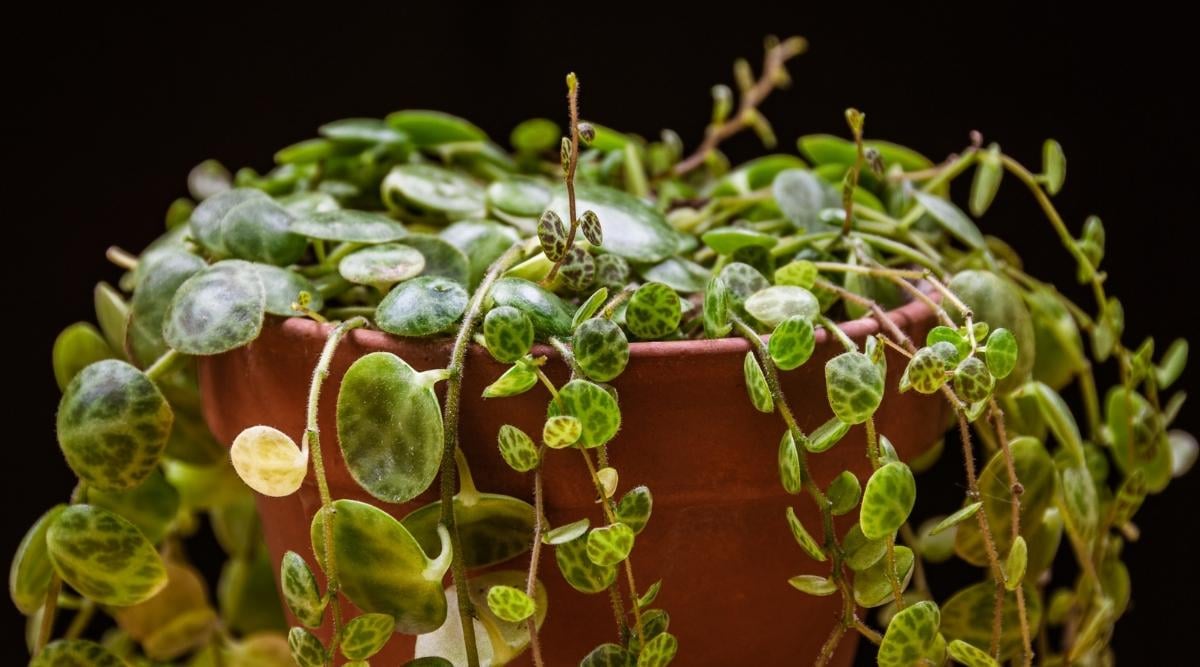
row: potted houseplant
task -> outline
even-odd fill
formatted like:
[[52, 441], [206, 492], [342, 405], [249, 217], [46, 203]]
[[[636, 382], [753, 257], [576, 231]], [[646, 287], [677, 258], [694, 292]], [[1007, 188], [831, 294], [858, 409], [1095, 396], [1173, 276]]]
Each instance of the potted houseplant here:
[[[200, 164], [188, 178], [193, 197], [170, 207], [167, 233], [136, 257], [114, 248], [109, 258], [129, 271], [119, 285], [96, 288], [97, 325], [73, 324], [55, 342], [54, 369], [62, 390], [57, 439], [79, 483], [69, 502], [50, 509], [27, 533], [11, 565], [10, 594], [29, 620], [31, 664], [416, 664], [606, 665], [848, 663], [859, 638], [879, 646], [878, 664], [1101, 663], [1130, 591], [1120, 552], [1140, 503], [1192, 465], [1196, 441], [1169, 428], [1183, 401], [1165, 393], [1186, 363], [1187, 343], [1124, 345], [1121, 304], [1104, 290], [1104, 226], [1091, 217], [1076, 238], [1051, 202], [1066, 176], [1062, 149], [1049, 140], [1039, 174], [979, 138], [940, 164], [902, 146], [864, 138], [864, 114], [848, 109], [849, 138], [802, 136], [798, 156], [778, 152], [731, 169], [717, 148], [743, 129], [776, 142], [758, 104], [787, 80], [785, 63], [805, 48], [796, 38], [769, 41], [758, 78], [744, 61], [736, 66], [738, 93], [714, 87], [713, 119], [701, 144], [688, 156], [672, 132], [653, 143], [579, 120], [577, 79], [567, 76], [568, 128], [540, 118], [516, 127], [508, 154], [466, 120], [418, 110], [327, 124], [316, 139], [282, 149], [270, 174]], [[1019, 257], [948, 199], [951, 181], [971, 177], [970, 213], [982, 214], [1005, 178], [1030, 190], [1097, 299], [1093, 310], [1024, 272]], [[919, 493], [915, 472], [941, 455], [960, 457], [965, 474], [963, 505], [916, 527], [907, 522]], [[205, 514], [229, 556], [215, 607], [179, 545]], [[955, 557], [979, 568], [979, 582], [935, 601], [927, 583], [939, 562]], [[1120, 384], [1101, 392], [1091, 364], [1116, 363]], [[1060, 551], [1075, 559], [1081, 575], [1057, 579], [1051, 565]], [[100, 642], [84, 639], [98, 610], [116, 621]], [[1077, 385], [1084, 409], [1074, 414], [1058, 391]], [[291, 631], [277, 634], [276, 583]], [[943, 453], [941, 435], [953, 428], [963, 449]]]

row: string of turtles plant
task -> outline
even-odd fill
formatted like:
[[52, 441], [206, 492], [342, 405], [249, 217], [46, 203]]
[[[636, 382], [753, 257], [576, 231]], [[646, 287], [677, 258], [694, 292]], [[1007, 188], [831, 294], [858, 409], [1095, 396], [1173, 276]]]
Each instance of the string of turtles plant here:
[[[427, 110], [330, 123], [313, 139], [282, 149], [266, 175], [204, 162], [189, 175], [190, 197], [167, 210], [167, 232], [137, 256], [113, 247], [108, 257], [126, 271], [116, 287], [101, 282], [95, 292], [97, 325], [74, 323], [54, 341], [54, 373], [62, 392], [57, 440], [78, 482], [68, 501], [47, 511], [26, 534], [12, 563], [9, 594], [27, 618], [31, 664], [145, 665], [366, 665], [395, 632], [417, 635], [415, 666], [505, 664], [527, 650], [542, 665], [539, 633], [548, 611], [540, 553], [551, 546], [559, 573], [576, 591], [610, 597], [616, 639], [581, 657], [581, 665], [667, 665], [679, 649], [665, 610], [652, 608], [663, 582], [639, 589], [630, 554], [653, 508], [648, 486], [622, 487], [607, 446], [619, 454], [621, 410], [615, 388], [635, 341], [741, 337], [749, 343], [743, 377], [752, 405], [783, 420], [778, 460], [783, 490], [809, 496], [822, 520], [814, 533], [789, 506], [784, 521], [805, 555], [829, 566], [828, 576], [800, 574], [788, 582], [807, 595], [841, 597], [841, 614], [815, 662], [825, 664], [849, 634], [878, 645], [878, 664], [1098, 664], [1110, 660], [1108, 643], [1131, 595], [1122, 549], [1140, 536], [1132, 518], [1144, 500], [1190, 468], [1198, 453], [1194, 438], [1171, 428], [1184, 394], [1164, 395], [1186, 366], [1187, 342], [1178, 339], [1157, 356], [1154, 340], [1126, 347], [1122, 304], [1106, 291], [1104, 226], [1093, 216], [1075, 237], [1050, 199], [1063, 187], [1066, 162], [1059, 144], [1047, 140], [1039, 174], [976, 135], [962, 152], [938, 164], [899, 144], [865, 139], [865, 114], [847, 110], [851, 139], [816, 134], [799, 138], [800, 156], [776, 152], [731, 169], [719, 145], [747, 128], [773, 149], [777, 138], [758, 106], [789, 79], [785, 66], [806, 44], [768, 39], [760, 75], [738, 60], [737, 90], [714, 86], [712, 120], [698, 149], [686, 158], [673, 131], [653, 142], [578, 119], [578, 80], [569, 74], [567, 135], [550, 119], [529, 120], [513, 130], [509, 154], [468, 121]], [[310, 317], [331, 327], [314, 371], [301, 442], [268, 425], [248, 427], [226, 452], [203, 425], [195, 361], [254, 342], [268, 317]], [[539, 440], [509, 424], [496, 434], [500, 457], [531, 480], [533, 502], [478, 490], [458, 437], [466, 351], [476, 341], [509, 368], [483, 391], [488, 400], [544, 389], [548, 406]], [[913, 526], [918, 473], [943, 454], [941, 447], [904, 462], [873, 418], [889, 391], [939, 394], [955, 415], [966, 480], [963, 504]], [[348, 367], [336, 397], [337, 443], [352, 478], [380, 504], [407, 504], [438, 483], [439, 498], [397, 520], [377, 505], [332, 496], [316, 414], [338, 345], [352, 330], [367, 327], [411, 338], [455, 336], [446, 368], [419, 372], [393, 353], [370, 352]], [[970, 173], [969, 212], [982, 216], [1007, 177], [1030, 191], [1074, 261], [1096, 313], [1029, 274], [1012, 248], [981, 230], [949, 197], [952, 182]], [[276, 572], [265, 551], [250, 489], [271, 497], [294, 494], [311, 472], [322, 502], [310, 529], [316, 567], [289, 551]], [[598, 501], [598, 514], [553, 527], [545, 522], [543, 462], [556, 450], [577, 450]], [[780, 377], [808, 363], [823, 335], [845, 348], [825, 364], [825, 386], [832, 418], [805, 432], [786, 397]], [[813, 460], [861, 425], [872, 472], [864, 484], [848, 470], [823, 487], [813, 476]], [[214, 605], [183, 547], [206, 519], [227, 554]], [[928, 586], [933, 566], [955, 557], [981, 569], [980, 581], [938, 602]], [[916, 299], [940, 319], [925, 340], [911, 341], [886, 311]], [[835, 322], [860, 316], [878, 320], [879, 335], [851, 340]], [[1073, 581], [1055, 580], [1052, 565], [1066, 549], [1080, 573]], [[1092, 365], [1112, 362], [1120, 381], [1102, 394]], [[571, 371], [561, 386], [543, 370], [556, 357]], [[275, 598], [276, 583], [297, 625], [288, 631]], [[888, 359], [905, 367], [897, 385], [888, 387]], [[1061, 395], [1070, 386], [1083, 409], [1074, 413]], [[342, 600], [364, 612], [345, 619]]]

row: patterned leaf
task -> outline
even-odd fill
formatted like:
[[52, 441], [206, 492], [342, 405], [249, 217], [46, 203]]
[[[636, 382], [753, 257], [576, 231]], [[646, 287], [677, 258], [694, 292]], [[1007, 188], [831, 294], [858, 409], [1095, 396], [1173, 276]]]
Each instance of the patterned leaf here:
[[582, 536], [573, 540], [559, 544], [555, 547], [555, 556], [558, 567], [567, 583], [577, 590], [584, 593], [597, 593], [605, 590], [616, 580], [617, 568], [611, 565], [603, 566], [595, 564], [587, 555], [589, 538]]
[[260, 425], [246, 428], [235, 439], [230, 450], [233, 467], [244, 482], [257, 492], [267, 496], [280, 497], [290, 495], [299, 489], [308, 471], [308, 454], [300, 450], [290, 437], [273, 427]]
[[722, 338], [730, 332], [732, 325], [729, 320], [730, 294], [725, 282], [719, 278], [714, 278], [709, 281], [705, 291], [703, 305], [703, 320], [705, 335], [709, 338]]
[[811, 356], [815, 347], [815, 334], [810, 319], [798, 315], [794, 315], [787, 318], [776, 327], [769, 340], [768, 345], [769, 353], [772, 359], [779, 368], [786, 371], [794, 369], [804, 364]]
[[608, 443], [620, 428], [621, 414], [614, 396], [597, 384], [584, 380], [572, 380], [560, 389], [557, 400], [551, 400], [547, 414], [551, 417], [563, 414], [575, 417], [582, 423], [582, 431], [578, 443], [586, 448], [596, 447]]
[[619, 290], [625, 287], [629, 281], [631, 271], [628, 261], [616, 255], [608, 254], [602, 254], [596, 258], [596, 280], [598, 284], [611, 290]]
[[45, 601], [45, 595], [50, 583], [53, 567], [47, 552], [46, 535], [50, 527], [67, 506], [60, 504], [50, 509], [37, 520], [24, 536], [18, 547], [11, 566], [9, 580], [9, 592], [14, 603], [23, 614], [31, 615], [40, 610]]
[[524, 313], [510, 306], [500, 306], [489, 311], [484, 319], [483, 326], [484, 339], [488, 350], [494, 358], [501, 362], [512, 363], [517, 361], [528, 354], [534, 339], [534, 331], [532, 322]]
[[640, 534], [648, 522], [652, 510], [653, 500], [649, 489], [645, 486], [637, 486], [626, 492], [621, 499], [616, 508], [616, 515], [618, 520], [632, 529], [635, 534]]
[[290, 550], [284, 553], [281, 563], [280, 587], [284, 600], [290, 610], [304, 625], [314, 628], [322, 624], [326, 604], [326, 600], [320, 592], [314, 575], [302, 556]]
[[606, 382], [615, 378], [623, 372], [629, 359], [629, 345], [625, 335], [620, 326], [610, 320], [602, 318], [593, 318], [582, 322], [575, 330], [573, 345], [576, 360], [588, 377], [599, 382]]
[[799, 460], [799, 456], [791, 430], [785, 432], [780, 441], [778, 456], [779, 474], [784, 490], [792, 494], [798, 494], [802, 487]]
[[917, 351], [910, 360], [900, 381], [899, 388], [902, 393], [911, 388], [923, 394], [931, 394], [937, 392], [946, 381], [944, 361], [938, 353], [931, 347], [924, 347]]
[[838, 591], [838, 585], [828, 578], [815, 575], [798, 575], [789, 579], [788, 583], [798, 590], [807, 594], [817, 596], [829, 596]]
[[542, 543], [549, 545], [557, 545], [572, 541], [584, 535], [590, 524], [590, 520], [585, 518], [553, 528], [542, 535]]
[[789, 318], [796, 317], [810, 321], [819, 314], [820, 308], [817, 298], [808, 290], [801, 287], [781, 285], [775, 285], [756, 292], [745, 300], [744, 307], [748, 314], [767, 327], [776, 327]]
[[846, 554], [847, 565], [856, 572], [861, 572], [871, 567], [880, 561], [886, 553], [886, 539], [870, 540], [863, 535], [860, 525], [856, 522], [847, 532], [843, 539], [842, 546]]
[[786, 510], [786, 518], [790, 529], [796, 541], [810, 557], [817, 561], [822, 562], [826, 560], [826, 555], [820, 544], [811, 536], [797, 517], [793, 508], [789, 506]]
[[376, 311], [376, 323], [384, 331], [401, 336], [412, 337], [429, 336], [449, 330], [462, 316], [467, 306], [468, 296], [464, 287], [459, 283], [443, 277], [431, 276], [422, 276], [401, 283], [392, 289], [379, 304]]
[[142, 482], [131, 489], [118, 491], [103, 490], [96, 487], [88, 487], [86, 495], [88, 503], [108, 510], [122, 516], [135, 525], [149, 541], [156, 544], [160, 542], [177, 518], [181, 504], [180, 494], [167, 480], [160, 469], [156, 469]]
[[162, 334], [167, 344], [185, 354], [198, 355], [214, 355], [242, 346], [258, 337], [262, 326], [266, 303], [265, 289], [261, 277], [253, 264], [240, 260], [225, 260], [212, 265], [189, 278], [179, 287], [165, 313]]
[[576, 443], [581, 437], [583, 425], [579, 419], [568, 415], [548, 417], [543, 427], [543, 441], [549, 448], [560, 449], [568, 447]]
[[193, 211], [189, 220], [189, 236], [212, 254], [218, 256], [226, 256], [229, 252], [224, 243], [223, 228], [224, 219], [229, 212], [242, 203], [254, 201], [270, 201], [268, 196], [260, 190], [248, 188], [237, 188], [215, 194], [201, 202]]
[[648, 340], [662, 337], [678, 329], [682, 311], [678, 296], [673, 289], [662, 283], [648, 282], [640, 287], [629, 300], [626, 312], [626, 325], [632, 333], [639, 338]]
[[566, 255], [567, 232], [561, 217], [552, 210], [547, 209], [541, 216], [537, 225], [537, 234], [544, 254], [551, 262], [557, 262]]
[[487, 606], [497, 617], [510, 622], [521, 622], [533, 615], [536, 610], [535, 602], [523, 591], [510, 586], [496, 585], [489, 589], [487, 595]]
[[915, 479], [908, 466], [898, 461], [893, 461], [876, 470], [867, 482], [863, 497], [860, 521], [864, 535], [870, 539], [879, 539], [894, 535], [907, 519], [915, 503], [916, 489]]
[[126, 663], [99, 644], [88, 640], [74, 639], [62, 639], [51, 642], [29, 663], [29, 667], [126, 667]]
[[987, 340], [985, 355], [987, 367], [997, 379], [1002, 379], [1010, 375], [1016, 366], [1018, 354], [1018, 346], [1015, 336], [1005, 328], [997, 328], [991, 332]]
[[833, 417], [811, 432], [807, 441], [803, 443], [808, 452], [819, 453], [826, 451], [838, 443], [848, 432], [851, 425], [843, 421], [837, 417]]
[[502, 457], [508, 465], [519, 472], [527, 472], [536, 468], [540, 463], [540, 457], [537, 448], [530, 437], [518, 428], [511, 425], [506, 424], [501, 426], [498, 436], [499, 448]]
[[[1055, 464], [1040, 442], [1033, 438], [1022, 437], [1012, 440], [1009, 444], [1017, 477], [1024, 489], [1021, 499], [1021, 517], [1040, 517], [1053, 500], [1057, 485]], [[997, 552], [1004, 554], [1011, 548], [1011, 493], [1006, 464], [1002, 452], [997, 452], [980, 473], [978, 480], [981, 495], [982, 509], [986, 514]], [[960, 523], [956, 535], [955, 548], [960, 557], [973, 564], [980, 566], [987, 565], [987, 558], [977, 520]], [[1030, 541], [1039, 524], [1036, 520], [1021, 520], [1021, 534]]]
[[[887, 575], [889, 559], [882, 556], [870, 567], [858, 572], [854, 578], [853, 589], [855, 601], [861, 606], [871, 608], [881, 606], [893, 600], [894, 591]], [[897, 575], [903, 592], [913, 571], [914, 555], [910, 548], [903, 546], [895, 546], [894, 550]]]
[[929, 656], [935, 642], [941, 620], [939, 609], [935, 603], [928, 601], [922, 601], [911, 605], [896, 613], [889, 623], [878, 653], [877, 662], [880, 667], [908, 667]]
[[[530, 537], [535, 523], [533, 506], [523, 500], [506, 495], [465, 491], [454, 496], [454, 511], [463, 547], [462, 554], [463, 562], [470, 568], [480, 568], [507, 561], [528, 551], [530, 547]], [[439, 554], [441, 549], [440, 527], [442, 502], [436, 501], [415, 510], [403, 518], [402, 523], [427, 554]]]
[[850, 471], [843, 471], [831, 482], [826, 494], [830, 502], [830, 510], [833, 515], [838, 516], [851, 512], [858, 504], [862, 491], [861, 485], [856, 475]]
[[954, 372], [953, 384], [956, 394], [969, 404], [975, 404], [985, 401], [991, 396], [995, 381], [986, 364], [977, 357], [969, 357], [960, 362]]
[[298, 262], [303, 256], [307, 248], [307, 238], [289, 230], [294, 219], [287, 209], [268, 198], [251, 198], [231, 208], [223, 217], [220, 224], [221, 242], [230, 255], [240, 259], [278, 266], [285, 266]]
[[586, 655], [580, 663], [579, 667], [628, 667], [634, 658], [627, 650], [616, 644], [607, 643], [598, 646]]
[[338, 264], [338, 273], [350, 283], [373, 286], [385, 293], [395, 284], [415, 277], [421, 274], [426, 265], [425, 257], [416, 249], [408, 245], [390, 243], [363, 248], [345, 256]]
[[534, 324], [535, 330], [539, 336], [568, 336], [572, 330], [571, 323], [573, 315], [573, 309], [559, 297], [534, 283], [520, 278], [509, 277], [498, 280], [494, 285], [490, 296], [496, 306], [512, 306], [526, 314]]
[[970, 667], [998, 667], [998, 663], [985, 651], [961, 640], [956, 639], [949, 643], [947, 650], [950, 656], [957, 662]]
[[868, 356], [857, 352], [845, 352], [826, 363], [826, 384], [829, 403], [835, 414], [842, 421], [850, 425], [862, 423], [872, 416], [882, 400], [884, 385], [882, 376], [877, 367]]
[[383, 648], [391, 637], [395, 628], [395, 620], [387, 614], [373, 613], [367, 613], [351, 619], [346, 625], [343, 631], [340, 647], [343, 655], [352, 660], [366, 660]]
[[167, 442], [173, 419], [171, 408], [155, 384], [133, 366], [119, 360], [106, 360], [92, 364], [78, 373], [68, 386], [60, 401], [57, 416], [58, 441], [69, 465], [80, 479], [97, 488], [115, 490], [129, 489], [140, 483], [156, 468]]
[[1024, 577], [1027, 565], [1028, 551], [1024, 537], [1018, 535], [1011, 547], [1005, 562], [1004, 574], [1005, 580], [1005, 588], [1010, 591], [1015, 591], [1021, 584]]
[[[942, 605], [942, 632], [950, 640], [961, 640], [980, 648], [987, 648], [990, 644], [995, 597], [995, 587], [989, 580], [970, 586], [957, 592]], [[1002, 612], [1002, 623], [1000, 660], [1006, 660], [1020, 653], [1022, 644], [1015, 592], [1008, 592], [1005, 597]], [[1040, 627], [1042, 614], [1041, 597], [1030, 584], [1024, 584], [1024, 592], [1029, 626], [1034, 633]]]
[[591, 254], [581, 246], [577, 245], [569, 249], [564, 260], [560, 266], [558, 277], [564, 287], [573, 292], [581, 292], [591, 287], [595, 280], [596, 270], [595, 261]]
[[774, 401], [763, 371], [753, 351], [749, 351], [745, 354], [743, 367], [745, 384], [749, 398], [756, 409], [764, 413], [772, 413], [774, 409]]
[[152, 544], [127, 520], [107, 510], [89, 505], [74, 505], [62, 511], [46, 532], [47, 548], [52, 563], [62, 579], [85, 596], [101, 604], [117, 606], [129, 606], [146, 600], [158, 593], [167, 584], [167, 575], [162, 561]]
[[292, 627], [288, 635], [288, 642], [293, 658], [300, 667], [323, 667], [326, 663], [325, 649], [320, 640], [309, 631], [301, 627]]
[[666, 667], [674, 658], [678, 649], [678, 640], [672, 635], [665, 632], [648, 641], [638, 656], [637, 667]]
[[181, 285], [188, 279], [206, 268], [205, 260], [185, 250], [173, 248], [165, 248], [157, 251], [143, 253], [143, 257], [139, 261], [139, 281], [130, 304], [130, 317], [127, 333], [128, 347], [132, 350], [135, 361], [142, 365], [151, 363], [169, 348], [163, 338], [164, 323], [168, 309]]
[[598, 566], [614, 566], [624, 560], [630, 553], [634, 544], [635, 532], [631, 527], [623, 523], [618, 523], [594, 529], [587, 536], [586, 552], [588, 559]]
[[495, 381], [484, 389], [482, 396], [486, 398], [508, 397], [521, 394], [530, 389], [537, 383], [538, 379], [536, 373], [528, 363], [528, 357], [519, 361], [507, 370]]

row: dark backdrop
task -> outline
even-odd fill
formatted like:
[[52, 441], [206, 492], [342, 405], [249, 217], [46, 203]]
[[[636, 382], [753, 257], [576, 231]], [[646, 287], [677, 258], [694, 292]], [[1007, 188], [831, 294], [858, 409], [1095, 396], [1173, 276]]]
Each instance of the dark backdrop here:
[[[5, 130], [6, 275], [7, 345], [5, 513], [0, 552], [11, 554], [24, 530], [45, 507], [66, 497], [72, 485], [52, 435], [57, 392], [49, 366], [50, 345], [61, 326], [90, 317], [93, 282], [118, 276], [102, 255], [111, 242], [136, 250], [160, 232], [165, 207], [184, 190], [186, 170], [206, 157], [265, 170], [276, 147], [311, 136], [322, 121], [413, 107], [437, 108], [469, 117], [501, 141], [520, 119], [532, 116], [562, 117], [562, 75], [573, 68], [581, 76], [583, 117], [648, 136], [669, 125], [694, 147], [709, 114], [709, 85], [729, 81], [732, 59], [745, 55], [757, 64], [764, 33], [807, 35], [812, 49], [792, 66], [796, 84], [764, 105], [786, 150], [801, 133], [845, 131], [841, 110], [851, 104], [867, 112], [867, 134], [916, 146], [936, 160], [962, 147], [973, 128], [1036, 167], [1044, 137], [1061, 140], [1069, 160], [1067, 186], [1057, 200], [1073, 228], [1092, 212], [1107, 222], [1112, 291], [1124, 297], [1130, 343], [1155, 333], [1161, 348], [1193, 323], [1187, 271], [1192, 213], [1186, 187], [1194, 181], [1196, 143], [1183, 93], [1194, 93], [1193, 58], [1182, 21], [1143, 2], [1119, 15], [1085, 15], [1049, 2], [1008, 9], [998, 2], [880, 9], [848, 3], [787, 3], [786, 9], [763, 9], [744, 2], [619, 8], [610, 3], [481, 9], [444, 1], [422, 11], [370, 8], [344, 2], [308, 9], [221, 11], [205, 3], [128, 15], [83, 15], [60, 6], [57, 14], [7, 22]], [[1135, 599], [1114, 640], [1121, 658], [1147, 664], [1165, 663], [1194, 626], [1189, 604], [1198, 592], [1185, 528], [1200, 486], [1194, 475], [1147, 502], [1138, 519], [1149, 540], [1126, 546]], [[982, 226], [1015, 242], [1034, 272], [1069, 285], [1074, 269], [1027, 193], [1009, 181]], [[959, 457], [951, 451], [922, 494], [945, 493], [944, 506], [962, 495]], [[20, 621], [4, 601], [5, 651], [19, 651]], [[758, 149], [753, 139], [743, 137], [728, 148], [736, 159]], [[1196, 430], [1195, 411], [1185, 410], [1180, 425]], [[1180, 385], [1193, 390], [1196, 374], [1188, 372]]]

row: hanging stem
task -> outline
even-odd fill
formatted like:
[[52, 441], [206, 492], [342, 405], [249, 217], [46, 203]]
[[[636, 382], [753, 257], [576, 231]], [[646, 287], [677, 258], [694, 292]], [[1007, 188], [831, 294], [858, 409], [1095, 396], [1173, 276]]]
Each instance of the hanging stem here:
[[455, 516], [453, 499], [456, 489], [455, 453], [457, 448], [462, 386], [466, 353], [479, 320], [486, 297], [501, 274], [513, 265], [521, 255], [522, 244], [518, 242], [509, 247], [490, 267], [473, 294], [465, 312], [451, 354], [443, 415], [444, 437], [440, 476], [441, 522], [449, 531], [453, 550], [452, 561], [452, 580], [455, 586], [460, 618], [469, 667], [480, 667], [473, 620], [474, 610], [469, 594], [467, 572], [462, 556], [463, 547]]
[[[1005, 461], [1009, 480], [1011, 497], [1011, 541], [1014, 545], [1020, 533], [1021, 504], [1020, 498], [1024, 490], [1018, 479], [1006, 431], [1004, 416], [995, 399], [991, 398], [989, 406], [992, 420]], [[1024, 667], [1031, 667], [1033, 659], [1032, 643], [1024, 596], [1023, 585], [1018, 585], [1015, 590], [1020, 628], [1024, 651]]]
[[310, 452], [321, 502], [322, 525], [324, 534], [325, 568], [327, 584], [326, 594], [332, 602], [332, 638], [330, 644], [330, 658], [339, 644], [343, 628], [338, 594], [340, 585], [335, 555], [333, 525], [335, 515], [331, 493], [329, 488], [320, 440], [318, 420], [318, 408], [322, 387], [329, 374], [329, 368], [338, 345], [349, 331], [367, 325], [365, 318], [353, 318], [337, 325], [329, 334], [312, 376], [306, 410], [306, 428], [303, 436], [301, 449]]
[[[544, 509], [542, 467], [541, 463], [547, 450], [544, 444], [539, 447], [539, 463], [534, 472], [534, 503], [535, 517], [529, 568], [526, 586], [526, 594], [532, 599], [536, 599], [536, 587], [539, 564], [541, 540], [544, 529], [544, 520], [543, 515]], [[537, 625], [537, 613], [527, 619], [526, 626], [530, 636], [531, 655], [535, 667], [543, 667], [544, 663], [542, 658]]]

